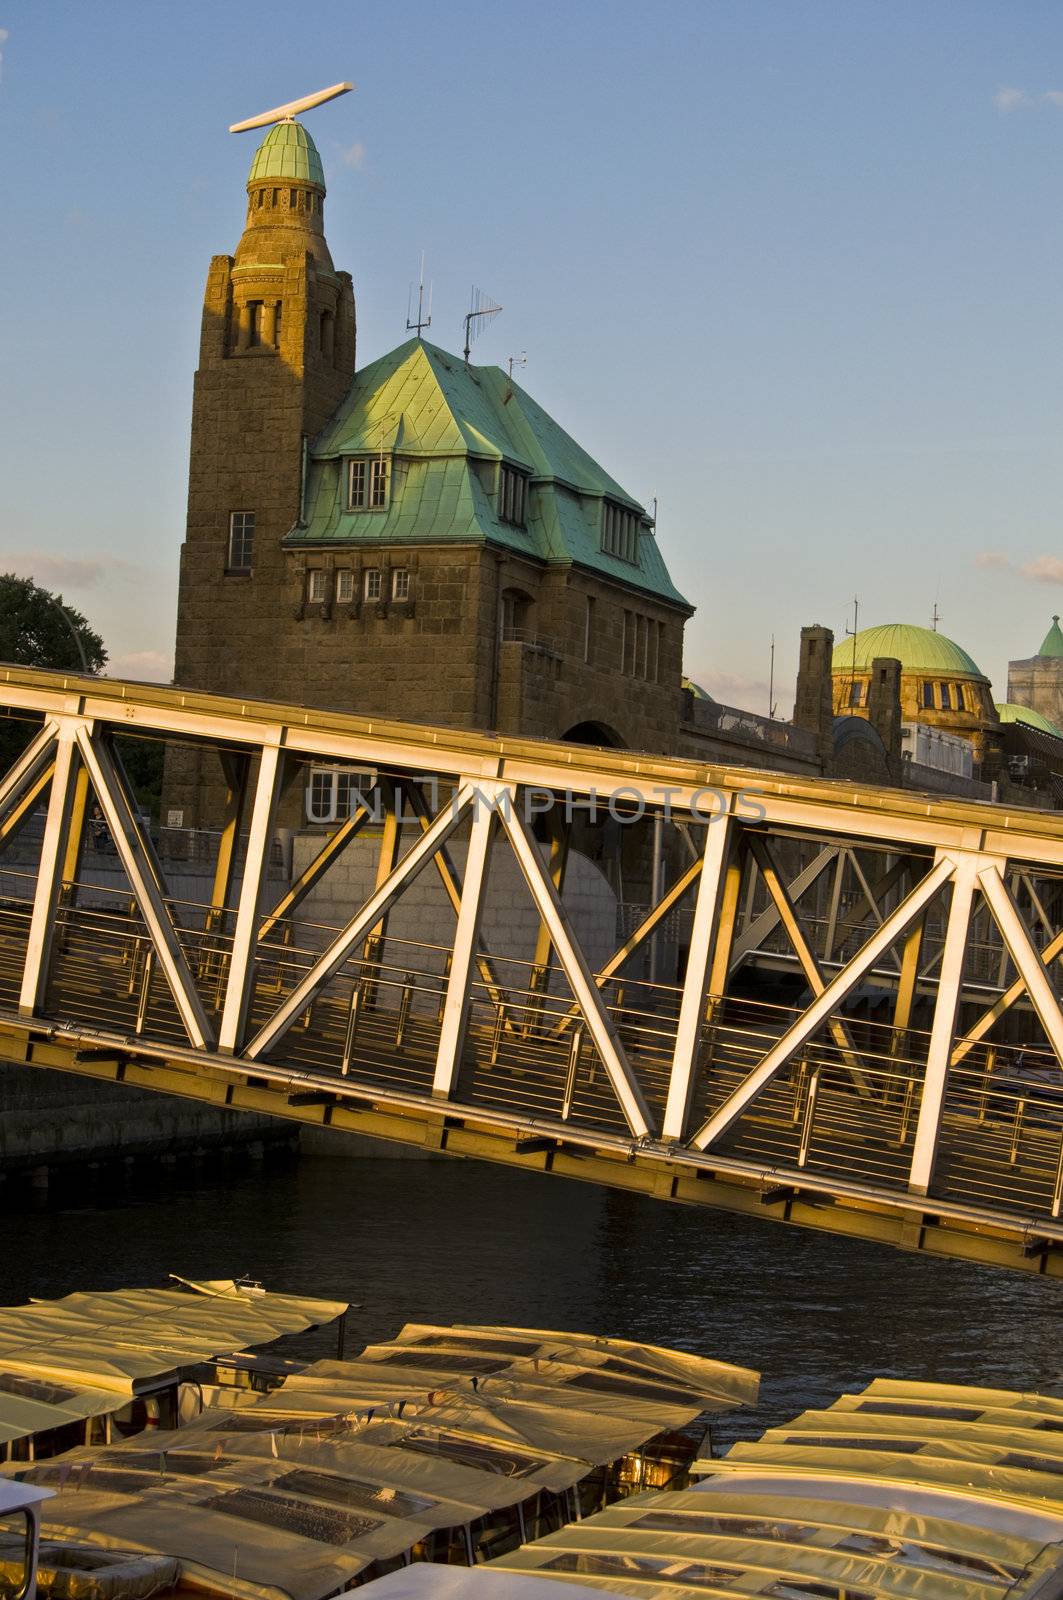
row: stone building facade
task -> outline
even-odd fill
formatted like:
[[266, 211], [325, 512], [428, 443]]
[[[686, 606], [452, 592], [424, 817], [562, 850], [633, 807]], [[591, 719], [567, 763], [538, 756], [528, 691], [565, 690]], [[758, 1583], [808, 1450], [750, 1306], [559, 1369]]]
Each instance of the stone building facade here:
[[[234, 255], [213, 258], [208, 276], [193, 407], [187, 529], [181, 565], [174, 681], [195, 688], [452, 726], [674, 752], [679, 743], [683, 627], [693, 610], [670, 581], [648, 513], [500, 368], [476, 368], [417, 337], [358, 371], [353, 281], [334, 267], [323, 232], [325, 186], [318, 152], [302, 125], [288, 120], [270, 129], [251, 164], [245, 229]], [[169, 757], [164, 808], [174, 826], [197, 826], [214, 779], [191, 748]]]
[[1063, 631], [1059, 628], [1059, 616], [1053, 616], [1051, 626], [1036, 656], [1009, 661], [1007, 703], [1028, 708], [1047, 720], [1057, 729], [1063, 728]]

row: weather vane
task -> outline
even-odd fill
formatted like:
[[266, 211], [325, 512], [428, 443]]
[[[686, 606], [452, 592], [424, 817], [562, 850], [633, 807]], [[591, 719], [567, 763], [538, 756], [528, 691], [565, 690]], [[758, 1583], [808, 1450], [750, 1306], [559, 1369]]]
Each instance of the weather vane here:
[[311, 94], [230, 126], [229, 133], [235, 133], [250, 130], [276, 123], [293, 120], [299, 113], [313, 108], [352, 90], [355, 86], [348, 82], [343, 82]]

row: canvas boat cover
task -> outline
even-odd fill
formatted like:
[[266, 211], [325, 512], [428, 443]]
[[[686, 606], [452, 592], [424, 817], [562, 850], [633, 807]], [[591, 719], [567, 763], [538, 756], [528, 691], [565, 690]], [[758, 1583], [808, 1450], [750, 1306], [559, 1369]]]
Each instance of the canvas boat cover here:
[[[754, 1595], [790, 1600], [1057, 1600], [1063, 1593], [1063, 1398], [999, 1390], [878, 1380], [859, 1395], [845, 1395], [830, 1409], [805, 1413], [787, 1426], [768, 1430], [758, 1442], [737, 1444], [724, 1458], [701, 1460], [694, 1469], [707, 1475], [688, 1492], [637, 1495], [502, 1558], [484, 1570], [526, 1579], [562, 1580], [637, 1596]], [[374, 1585], [365, 1600], [400, 1600], [397, 1574]], [[422, 1594], [418, 1600], [479, 1600], [476, 1584], [462, 1594]], [[534, 1600], [534, 1596], [498, 1589], [482, 1600]]]
[[46, 1511], [46, 1536], [175, 1556], [189, 1580], [241, 1596], [288, 1596], [292, 1600], [318, 1600], [346, 1586], [373, 1561], [401, 1557], [438, 1528], [458, 1528], [529, 1499], [541, 1489], [561, 1490], [662, 1432], [756, 1399], [759, 1378], [746, 1369], [633, 1342], [515, 1328], [435, 1327], [411, 1323], [393, 1341], [369, 1346], [352, 1362], [321, 1361], [265, 1397], [231, 1410], [215, 1407], [178, 1431], [140, 1435], [119, 1446], [75, 1452], [18, 1472], [20, 1477], [58, 1490]]
[[0, 1308], [0, 1444], [118, 1409], [135, 1394], [171, 1380], [180, 1370], [334, 1320], [346, 1310], [345, 1303], [265, 1292], [259, 1286], [220, 1280], [198, 1282], [175, 1280], [176, 1287], [73, 1294], [56, 1301], [33, 1301], [25, 1306]]

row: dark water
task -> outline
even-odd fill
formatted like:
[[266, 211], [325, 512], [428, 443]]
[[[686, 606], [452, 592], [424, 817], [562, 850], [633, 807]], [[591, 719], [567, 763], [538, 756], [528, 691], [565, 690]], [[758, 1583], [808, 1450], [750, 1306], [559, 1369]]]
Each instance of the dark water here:
[[[1039, 1388], [1063, 1381], [1062, 1284], [799, 1231], [785, 1225], [678, 1207], [545, 1176], [462, 1162], [311, 1157], [215, 1175], [165, 1175], [89, 1199], [55, 1196], [5, 1215], [7, 1247], [0, 1297], [7, 1303], [83, 1289], [159, 1283], [170, 1270], [195, 1278], [250, 1274], [271, 1288], [362, 1302], [350, 1318], [347, 1348], [394, 1333], [405, 1320], [499, 1322], [615, 1335], [673, 1345], [762, 1370], [762, 1402], [757, 1411], [727, 1425], [728, 1436], [753, 1433], [880, 1375]], [[332, 1353], [332, 1335], [317, 1333], [304, 1353]]]

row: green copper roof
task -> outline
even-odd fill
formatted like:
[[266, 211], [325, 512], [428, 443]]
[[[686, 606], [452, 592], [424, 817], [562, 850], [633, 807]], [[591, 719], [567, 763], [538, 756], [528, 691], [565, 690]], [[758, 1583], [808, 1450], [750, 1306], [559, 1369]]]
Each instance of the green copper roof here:
[[322, 166], [316, 146], [306, 129], [297, 121], [284, 121], [273, 126], [260, 145], [252, 162], [248, 182], [267, 181], [272, 179], [308, 182], [325, 189]]
[[[492, 542], [547, 562], [575, 563], [684, 607], [688, 604], [672, 583], [643, 508], [499, 367], [467, 368], [460, 358], [414, 337], [358, 373], [343, 404], [312, 448], [305, 506], [306, 522], [289, 533], [288, 544], [348, 542]], [[390, 499], [386, 511], [348, 511], [344, 490], [344, 458], [381, 452], [395, 457]], [[601, 550], [601, 507], [605, 496], [629, 508], [642, 520], [637, 563], [626, 562]], [[499, 521], [492, 485], [495, 464], [503, 460], [527, 473], [531, 485], [526, 528]]]
[[1063, 731], [1053, 722], [1042, 714], [1028, 707], [1014, 703], [997, 703], [995, 707], [1000, 723], [1017, 723], [1052, 735], [1063, 740]]
[[682, 689], [691, 692], [695, 700], [711, 701], [712, 697], [703, 687], [691, 679], [684, 676], [681, 681], [681, 685]]
[[887, 624], [866, 629], [834, 646], [832, 669], [835, 673], [868, 670], [875, 658], [899, 659], [903, 672], [922, 672], [939, 675], [976, 677], [984, 680], [984, 675], [971, 657], [959, 645], [931, 629], [905, 624]]
[[1043, 657], [1058, 658], [1063, 657], [1063, 633], [1059, 626], [1059, 615], [1053, 615], [1052, 624], [1038, 652], [1039, 656]]

